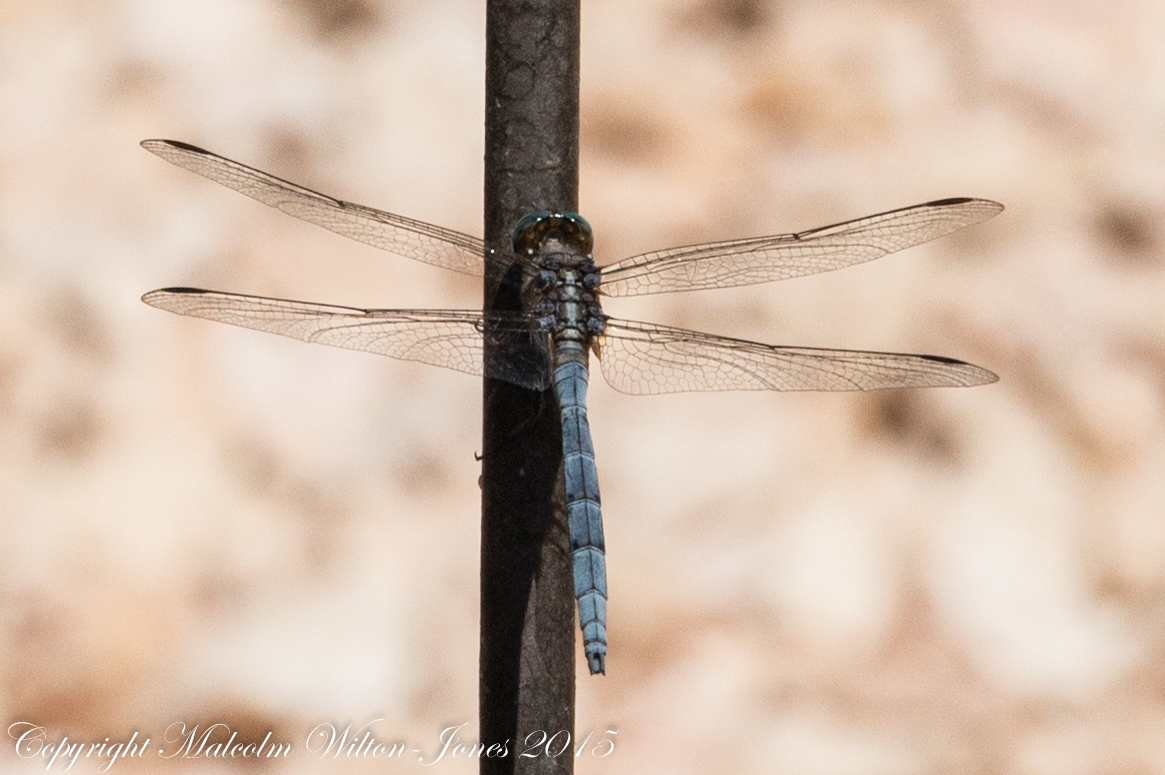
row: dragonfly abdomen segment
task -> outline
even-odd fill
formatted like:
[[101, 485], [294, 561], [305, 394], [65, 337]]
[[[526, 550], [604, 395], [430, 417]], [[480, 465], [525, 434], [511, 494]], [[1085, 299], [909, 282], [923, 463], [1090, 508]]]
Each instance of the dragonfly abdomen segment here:
[[606, 611], [607, 593], [603, 535], [598, 480], [585, 404], [588, 374], [586, 364], [569, 357], [560, 359], [553, 374], [559, 403], [562, 426], [565, 499], [568, 521], [574, 585], [584, 650], [591, 673], [605, 673], [606, 637]]

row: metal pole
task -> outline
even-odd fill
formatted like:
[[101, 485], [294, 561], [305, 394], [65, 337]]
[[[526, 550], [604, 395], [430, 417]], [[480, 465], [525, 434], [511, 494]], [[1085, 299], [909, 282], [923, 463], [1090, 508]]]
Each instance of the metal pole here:
[[[567, 527], [560, 483], [561, 431], [554, 393], [533, 391], [488, 378], [484, 383], [483, 424], [481, 571], [481, 642], [479, 676], [480, 741], [485, 747], [507, 741], [508, 757], [481, 757], [480, 773], [572, 773], [573, 749], [557, 757], [519, 758], [527, 734], [574, 732], [574, 601]], [[520, 216], [534, 210], [577, 210], [578, 178], [579, 0], [487, 0], [485, 187], [485, 238], [488, 246], [509, 255], [513, 226]], [[486, 277], [485, 311], [521, 309], [519, 295], [498, 285], [499, 277]]]

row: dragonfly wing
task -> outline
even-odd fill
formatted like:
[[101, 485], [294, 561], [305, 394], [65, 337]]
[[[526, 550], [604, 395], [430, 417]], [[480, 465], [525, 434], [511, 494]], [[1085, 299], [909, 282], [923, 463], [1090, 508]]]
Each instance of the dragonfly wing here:
[[1003, 206], [990, 200], [958, 198], [930, 202], [798, 233], [743, 239], [667, 249], [628, 258], [602, 269], [601, 290], [607, 296], [624, 296], [730, 287], [761, 283], [833, 270], [861, 263], [944, 236], [964, 227], [987, 219], [1002, 211]]
[[[415, 361], [482, 376], [485, 323], [481, 312], [470, 310], [385, 310], [356, 308], [184, 288], [167, 288], [146, 293], [142, 298], [145, 303], [177, 314], [198, 317], [317, 343], [380, 354], [398, 359]], [[550, 371], [543, 361], [523, 348], [502, 344], [502, 358], [494, 358], [498, 365], [487, 370], [490, 376], [534, 389], [545, 389]], [[509, 342], [516, 335], [536, 336], [531, 323], [520, 315], [491, 318], [490, 335]]]
[[631, 394], [658, 394], [689, 391], [763, 390], [792, 391], [843, 391], [914, 387], [966, 387], [996, 382], [998, 376], [978, 366], [940, 356], [776, 346], [642, 322], [609, 319], [605, 334], [599, 339], [599, 355], [603, 376], [614, 389]]
[[327, 196], [189, 144], [170, 140], [150, 139], [140, 143], [143, 147], [164, 159], [293, 216], [353, 239], [411, 259], [472, 275], [483, 276], [487, 250], [482, 240], [462, 233]]

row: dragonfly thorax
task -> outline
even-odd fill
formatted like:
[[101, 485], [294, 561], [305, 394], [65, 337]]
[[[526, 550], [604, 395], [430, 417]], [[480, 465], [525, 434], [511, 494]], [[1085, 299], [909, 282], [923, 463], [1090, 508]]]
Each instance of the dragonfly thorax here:
[[533, 263], [538, 269], [526, 291], [529, 307], [556, 339], [584, 342], [604, 331], [606, 318], [597, 300], [596, 290], [600, 283], [600, 271], [592, 257], [593, 237], [588, 223], [579, 214], [539, 211], [524, 216], [515, 226], [513, 245], [515, 253]]

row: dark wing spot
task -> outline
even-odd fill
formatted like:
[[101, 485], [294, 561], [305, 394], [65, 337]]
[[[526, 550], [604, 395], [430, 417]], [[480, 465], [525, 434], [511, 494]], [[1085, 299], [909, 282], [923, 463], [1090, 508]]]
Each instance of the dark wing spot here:
[[209, 152], [204, 149], [181, 141], [171, 140], [160, 140], [166, 144], [181, 149], [201, 154], [209, 154]]
[[948, 198], [925, 203], [926, 205], [939, 207], [944, 206], [949, 206], [963, 204], [972, 201], [972, 198], [966, 197], [956, 197], [954, 198]]
[[972, 365], [963, 361], [943, 356], [929, 355], [920, 355], [919, 357], [941, 363], [957, 365]]

